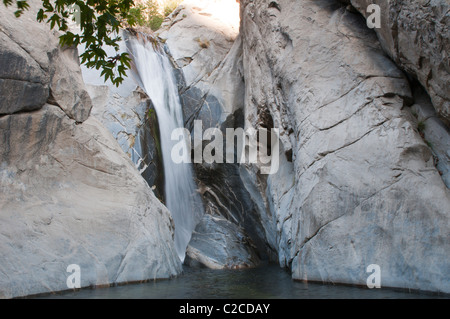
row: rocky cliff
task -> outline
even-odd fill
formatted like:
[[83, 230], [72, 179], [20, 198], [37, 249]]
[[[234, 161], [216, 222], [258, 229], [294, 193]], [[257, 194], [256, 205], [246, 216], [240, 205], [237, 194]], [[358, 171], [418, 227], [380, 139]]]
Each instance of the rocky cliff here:
[[[294, 279], [366, 285], [368, 264], [378, 264], [381, 268], [383, 286], [449, 292], [449, 218], [450, 196], [448, 188], [448, 150], [449, 132], [447, 124], [448, 69], [445, 46], [448, 41], [448, 15], [445, 1], [436, 1], [423, 6], [399, 1], [389, 3], [389, 8], [382, 8], [382, 28], [373, 32], [356, 9], [365, 14], [363, 1], [351, 1], [355, 8], [335, 0], [303, 1], [240, 1], [240, 34], [226, 43], [228, 30], [206, 7], [235, 1], [213, 1], [204, 6], [187, 1], [166, 22], [161, 34], [174, 58], [174, 63], [182, 72], [180, 92], [185, 101], [186, 126], [191, 128], [190, 118], [199, 119], [221, 128], [225, 125], [281, 129], [280, 170], [274, 175], [261, 175], [258, 165], [240, 165], [236, 187], [244, 187], [247, 206], [240, 215], [252, 220], [255, 226], [243, 229], [265, 243], [256, 247], [257, 252], [290, 268]], [[205, 179], [204, 184], [217, 193], [226, 188]], [[418, 28], [424, 16], [427, 28]], [[236, 173], [224, 172], [224, 181]], [[222, 216], [234, 223], [233, 219], [222, 212]]]
[[0, 12], [0, 170], [0, 297], [13, 297], [69, 289], [65, 282], [69, 275], [66, 268], [71, 264], [80, 265], [81, 287], [172, 277], [182, 270], [173, 246], [173, 224], [169, 212], [159, 201], [110, 133], [91, 113], [92, 103], [83, 82], [76, 48], [59, 48], [57, 34], [48, 31], [48, 25], [36, 23], [33, 9], [17, 20], [12, 11], [2, 8]]
[[[366, 23], [368, 1], [350, 0], [186, 0], [166, 20], [157, 35], [171, 56], [183, 106], [185, 125], [191, 131], [195, 120], [201, 120], [205, 128], [277, 128], [280, 132], [280, 167], [274, 175], [264, 175], [259, 164], [195, 164], [196, 181], [207, 212], [194, 231], [187, 252], [185, 264], [219, 269], [254, 267], [265, 261], [274, 261], [290, 269], [295, 280], [366, 285], [368, 265], [380, 265], [382, 286], [450, 293], [450, 218], [450, 176], [449, 129], [448, 2], [444, 0], [410, 2], [402, 1], [373, 1], [381, 6], [381, 29], [370, 30]], [[157, 135], [146, 114], [152, 103], [130, 78], [119, 90], [98, 81], [98, 75], [83, 69], [83, 78], [73, 48], [59, 48], [56, 35], [48, 32], [47, 26], [37, 24], [32, 13], [17, 20], [9, 10], [0, 10], [0, 194], [0, 253], [0, 297], [10, 297], [66, 289], [67, 265], [80, 264], [82, 287], [174, 276], [182, 270], [173, 245], [173, 224], [170, 214], [148, 187], [158, 184]]]
[[380, 27], [374, 29], [380, 41], [381, 45], [398, 66], [417, 79], [427, 91], [439, 115], [449, 123], [450, 119], [450, 94], [449, 90], [450, 82], [449, 72], [450, 68], [450, 43], [449, 32], [450, 18], [449, 13], [450, 5], [448, 1], [440, 0], [429, 1], [421, 0], [412, 2], [408, 1], [392, 1], [344, 0], [340, 2], [349, 3], [363, 15], [367, 18], [373, 11], [367, 9], [369, 4], [380, 5]]
[[272, 199], [271, 209], [275, 216], [279, 260], [282, 265], [290, 266], [294, 279], [357, 284], [364, 285], [367, 277], [366, 267], [371, 264], [380, 264], [384, 286], [449, 292], [449, 214], [450, 194], [434, 164], [432, 152], [418, 133], [417, 124], [408, 107], [413, 103], [411, 88], [404, 74], [384, 53], [375, 33], [367, 28], [365, 20], [334, 1], [248, 1], [241, 1], [241, 34], [243, 41], [246, 125], [257, 126], [264, 111], [269, 111], [276, 127], [282, 129], [284, 151], [292, 150], [292, 169], [289, 183], [275, 175], [267, 177], [267, 193]]

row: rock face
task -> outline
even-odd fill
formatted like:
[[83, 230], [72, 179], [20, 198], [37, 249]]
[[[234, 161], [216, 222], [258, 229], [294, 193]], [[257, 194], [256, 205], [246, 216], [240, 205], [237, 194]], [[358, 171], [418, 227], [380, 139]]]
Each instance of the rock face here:
[[363, 18], [348, 11], [337, 2], [329, 0], [309, 1], [246, 1], [241, 1], [241, 33], [243, 45], [245, 88], [245, 112], [246, 126], [258, 127], [262, 114], [270, 113], [275, 127], [280, 129], [282, 147], [287, 165], [276, 174], [267, 177], [267, 186], [261, 196], [267, 195], [273, 223], [270, 227], [277, 230], [276, 241], [280, 264], [291, 267], [294, 279], [365, 285], [369, 274], [365, 272], [369, 264], [380, 264], [382, 286], [450, 292], [449, 221], [450, 194], [434, 166], [432, 152], [421, 137], [408, 107], [413, 101], [410, 87], [402, 72], [384, 54], [374, 32], [368, 29]]
[[449, 123], [450, 119], [450, 36], [450, 3], [446, 0], [420, 1], [397, 1], [347, 0], [346, 3], [350, 3], [362, 14], [366, 17], [372, 13], [367, 11], [368, 4], [379, 4], [381, 11], [381, 27], [375, 29], [382, 46], [385, 50], [400, 67], [417, 78], [427, 91], [438, 114]]
[[0, 102], [0, 115], [6, 114], [10, 114], [21, 111], [27, 111], [39, 108], [47, 101], [49, 94], [49, 86], [48, 88], [49, 76], [41, 68], [37, 62], [23, 49], [13, 41], [4, 33], [0, 31], [0, 45], [2, 49], [0, 57], [0, 63], [3, 67], [0, 71], [0, 91], [2, 94], [2, 98]]
[[[280, 128], [280, 170], [274, 175], [261, 175], [258, 165], [224, 166], [220, 165], [195, 165], [209, 214], [194, 234], [188, 252], [188, 262], [214, 268], [224, 266], [227, 255], [239, 255], [237, 247], [212, 251], [210, 243], [219, 239], [205, 236], [217, 218], [227, 219], [229, 223], [239, 225], [247, 218], [253, 225], [240, 228], [259, 244], [252, 244], [258, 253], [278, 260], [281, 266], [290, 267], [295, 279], [366, 285], [368, 265], [375, 263], [381, 265], [383, 286], [448, 292], [449, 265], [447, 236], [449, 232], [448, 208], [450, 201], [449, 192], [444, 183], [448, 169], [448, 130], [444, 123], [433, 124], [437, 118], [434, 114], [421, 117], [430, 105], [417, 86], [411, 87], [400, 68], [385, 56], [383, 49], [389, 52], [399, 66], [416, 76], [424, 86], [441, 118], [446, 119], [445, 91], [448, 72], [439, 59], [447, 23], [440, 9], [433, 13], [443, 17], [438, 24], [438, 45], [420, 34], [409, 46], [418, 45], [421, 50], [395, 45], [390, 47], [378, 29], [378, 37], [360, 16], [336, 1], [241, 1], [241, 31], [232, 44], [225, 45], [226, 35], [218, 33], [215, 23], [219, 16], [208, 12], [208, 4], [194, 6], [188, 1], [184, 2], [166, 22], [160, 34], [180, 71], [180, 90], [185, 113], [185, 125], [191, 130], [194, 119], [201, 119], [206, 127]], [[427, 6], [420, 11], [415, 4], [401, 9], [405, 18], [416, 19], [413, 25], [418, 25], [418, 16], [429, 16]], [[229, 209], [230, 190], [242, 192], [236, 198], [248, 204], [242, 211]], [[414, 68], [407, 54], [422, 55], [420, 67]], [[416, 33], [404, 33], [400, 38], [404, 46], [406, 37]], [[428, 121], [425, 135], [421, 121]], [[221, 234], [223, 227], [217, 224], [216, 231]], [[237, 180], [228, 187], [224, 181]], [[414, 11], [414, 18], [406, 13]], [[422, 73], [428, 76], [425, 82]]]
[[0, 242], [0, 297], [7, 298], [68, 289], [66, 281], [70, 274], [66, 270], [70, 264], [80, 265], [81, 287], [171, 277], [181, 272], [181, 266], [173, 244], [173, 223], [167, 209], [161, 204], [112, 135], [97, 119], [89, 115], [92, 104], [82, 81], [76, 50], [58, 48], [56, 35], [49, 33], [47, 25], [41, 25], [34, 21], [36, 15], [31, 12], [16, 20], [11, 10], [0, 10], [0, 59], [1, 85], [7, 84], [8, 92], [1, 86], [0, 143]]
[[248, 241], [248, 236], [243, 229], [239, 229], [234, 223], [222, 217], [215, 217], [206, 213], [197, 226], [189, 245], [186, 254], [187, 257], [184, 263], [192, 267], [203, 266], [212, 269], [239, 269], [253, 267], [259, 265], [259, 259], [251, 245]]
[[181, 71], [180, 86], [180, 96], [183, 104], [185, 124], [188, 128], [192, 128], [194, 118], [202, 120], [205, 127], [220, 127], [227, 117], [243, 106], [242, 100], [244, 86], [242, 80], [240, 40], [237, 39], [239, 32], [239, 4], [233, 1], [221, 0], [189, 0], [182, 3], [163, 24], [161, 30], [158, 31], [158, 35], [166, 44], [174, 61], [175, 66]]
[[432, 150], [436, 167], [437, 167], [438, 171], [447, 187], [450, 188], [450, 129], [437, 114], [429, 97], [420, 85], [416, 85], [413, 87], [415, 102], [411, 107], [412, 113], [416, 118], [417, 128], [419, 133], [426, 143]]
[[[114, 86], [102, 85], [87, 85], [87, 89], [93, 101], [94, 106], [92, 110], [92, 115], [100, 121], [112, 134], [123, 150], [132, 161], [137, 169], [152, 188], [158, 198], [163, 199], [163, 180], [164, 176], [158, 136], [158, 125], [156, 113], [151, 102], [145, 93], [135, 84], [133, 88], [126, 92], [117, 92]], [[132, 81], [129, 77], [127, 81]]]
[[173, 246], [173, 225], [168, 211], [155, 197], [108, 131], [93, 117], [78, 125], [55, 106], [47, 105], [37, 112], [1, 117], [0, 130], [2, 134], [1, 171], [0, 232], [2, 257], [0, 283], [1, 297], [11, 297], [66, 289], [67, 265], [78, 264], [81, 269], [81, 287], [158, 278], [166, 278], [177, 274], [180, 270], [180, 265]]
[[[220, 128], [224, 134], [227, 127], [243, 127], [244, 87], [242, 65], [242, 42], [238, 36], [239, 28], [239, 4], [234, 1], [220, 0], [213, 1], [202, 0], [200, 1], [184, 1], [163, 24], [162, 29], [158, 31], [159, 38], [166, 44], [166, 48], [172, 57], [179, 88], [184, 114], [185, 127], [192, 131], [194, 120], [201, 120], [204, 130], [211, 127]], [[238, 164], [229, 164], [207, 165], [203, 164], [194, 164], [195, 171], [207, 214], [196, 228], [187, 251], [187, 263], [191, 265], [201, 265], [214, 268], [229, 268], [252, 267], [258, 264], [260, 258], [266, 259], [270, 256], [266, 243], [264, 230], [257, 211], [257, 207], [240, 178], [240, 170]], [[246, 239], [236, 240], [236, 236]]]
[[0, 58], [3, 67], [0, 76], [2, 99], [0, 106], [0, 114], [10, 114], [22, 111], [33, 110], [42, 107], [47, 100], [52, 103], [61, 107], [68, 116], [78, 122], [82, 122], [88, 118], [92, 105], [90, 98], [84, 87], [78, 60], [78, 53], [76, 48], [61, 48], [58, 44], [58, 35], [56, 31], [49, 31], [49, 25], [36, 23], [36, 14], [39, 3], [30, 1], [31, 8], [18, 19], [13, 14], [14, 10], [2, 8], [0, 12], [0, 40], [2, 44], [2, 54]]
[[[93, 102], [92, 115], [100, 121], [112, 134], [123, 150], [133, 162], [138, 170], [160, 199], [164, 199], [163, 174], [163, 167], [158, 135], [159, 133], [157, 116], [151, 101], [135, 80], [132, 72], [128, 72], [122, 84], [118, 88], [109, 82], [105, 83], [100, 70], [92, 69], [81, 66], [84, 81], [88, 92]], [[125, 39], [119, 44], [122, 52], [127, 50], [125, 42], [129, 35], [125, 31], [120, 35]], [[105, 47], [106, 52], [112, 55], [114, 54], [109, 47]]]
[[[172, 56], [184, 110], [185, 126], [191, 129], [195, 120], [202, 120], [205, 128], [278, 128], [280, 132], [280, 168], [274, 175], [263, 175], [258, 164], [195, 164], [195, 169], [206, 212], [196, 228], [187, 251], [186, 264], [220, 269], [254, 267], [263, 259], [277, 260], [281, 266], [291, 268], [293, 279], [366, 285], [369, 264], [380, 265], [382, 287], [396, 287], [450, 293], [450, 252], [449, 186], [448, 73], [448, 4], [440, 0], [412, 3], [397, 1], [382, 2], [382, 29], [369, 31], [363, 18], [339, 0], [240, 0], [240, 35], [237, 17], [238, 3], [232, 0], [186, 1], [168, 18], [159, 34]], [[175, 276], [182, 269], [173, 244], [173, 225], [168, 210], [157, 200], [135, 166], [144, 170], [142, 153], [134, 159], [137, 138], [143, 146], [148, 144], [141, 130], [149, 103], [132, 82], [118, 91], [99, 82], [83, 85], [75, 49], [58, 47], [56, 36], [48, 32], [47, 26], [35, 23], [32, 12], [17, 20], [8, 9], [0, 11], [0, 213], [0, 297], [11, 297], [66, 289], [67, 265], [78, 264], [81, 269], [81, 287]], [[365, 15], [366, 1], [350, 0], [354, 7]], [[406, 78], [400, 67], [417, 78], [426, 91]]]

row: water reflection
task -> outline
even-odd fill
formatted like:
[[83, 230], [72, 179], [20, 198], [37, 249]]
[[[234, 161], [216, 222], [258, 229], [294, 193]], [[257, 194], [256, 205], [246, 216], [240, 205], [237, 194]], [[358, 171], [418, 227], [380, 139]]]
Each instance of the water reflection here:
[[367, 299], [378, 298], [388, 299], [431, 298], [439, 298], [439, 296], [422, 293], [410, 293], [403, 291], [398, 291], [386, 288], [374, 289], [333, 285], [324, 285], [317, 283], [306, 283], [293, 281], [288, 272], [275, 265], [270, 265], [255, 269], [243, 270], [217, 270], [184, 268], [184, 273], [176, 278], [140, 284], [134, 284], [107, 288], [91, 289], [85, 289], [75, 292], [67, 292], [59, 294], [41, 297], [42, 298], [126, 298], [139, 299], [143, 298], [152, 299], [206, 299], [210, 298], [251, 299], [255, 298], [268, 299], [338, 299], [342, 298], [353, 299], [363, 298]]

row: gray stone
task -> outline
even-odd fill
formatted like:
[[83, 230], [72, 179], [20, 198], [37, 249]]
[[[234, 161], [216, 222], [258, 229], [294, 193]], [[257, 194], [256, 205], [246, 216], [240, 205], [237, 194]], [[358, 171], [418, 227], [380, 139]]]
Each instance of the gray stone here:
[[187, 88], [196, 85], [201, 87], [202, 84], [224, 60], [235, 40], [239, 32], [239, 19], [238, 14], [239, 8], [239, 4], [233, 1], [186, 0], [182, 3], [177, 11], [172, 14], [163, 24], [157, 34], [166, 44], [177, 66], [183, 70]]
[[3, 66], [0, 70], [0, 77], [2, 78], [22, 81], [26, 81], [34, 83], [44, 83], [49, 81], [49, 78], [34, 59], [23, 49], [2, 32], [0, 32], [0, 44], [2, 49], [0, 52], [0, 64]]
[[418, 132], [432, 151], [434, 156], [435, 164], [447, 188], [450, 188], [450, 130], [436, 113], [428, 95], [420, 85], [416, 85], [414, 88], [414, 92], [415, 104], [411, 106], [412, 113], [415, 117], [414, 122], [416, 122]]
[[173, 244], [173, 223], [167, 209], [157, 200], [144, 180], [109, 132], [93, 116], [80, 125], [68, 118], [62, 110], [55, 106], [48, 104], [38, 111], [5, 116], [0, 118], [0, 217], [0, 248], [2, 255], [0, 266], [0, 297], [7, 298], [67, 289], [66, 280], [69, 275], [66, 271], [68, 264], [80, 265], [82, 287], [139, 281], [157, 278], [168, 278], [178, 274], [182, 269]]
[[185, 264], [192, 267], [202, 266], [212, 269], [233, 269], [252, 268], [259, 264], [259, 259], [254, 249], [251, 249], [252, 242], [247, 236], [243, 229], [234, 223], [222, 217], [205, 214], [197, 226], [193, 234], [186, 252]]
[[[368, 30], [363, 19], [334, 0], [315, 0], [241, 1], [241, 35], [237, 37], [236, 15], [224, 15], [225, 7], [235, 14], [235, 1], [186, 1], [166, 21], [159, 34], [174, 59], [188, 128], [196, 118], [216, 127], [277, 127], [280, 131], [280, 169], [273, 175], [261, 175], [259, 165], [213, 164], [195, 165], [199, 189], [206, 205], [206, 214], [197, 227], [187, 251], [186, 264], [214, 268], [256, 267], [260, 259], [278, 259], [280, 265], [291, 269], [293, 278], [300, 280], [366, 285], [368, 264], [381, 265], [381, 286], [450, 293], [449, 222], [450, 193], [444, 182], [448, 183], [448, 128], [438, 118], [424, 95], [411, 88], [399, 66], [416, 77], [424, 86], [441, 118], [448, 119], [448, 5], [439, 0], [406, 4], [401, 1], [381, 2], [383, 27], [375, 32]], [[37, 112], [0, 116], [0, 243], [3, 258], [0, 267], [0, 296], [9, 297], [65, 289], [67, 264], [77, 263], [82, 267], [82, 286], [170, 277], [182, 271], [173, 246], [173, 225], [169, 213], [153, 194], [120, 146], [128, 153], [133, 147], [133, 140], [140, 134], [136, 124], [141, 123], [144, 98], [133, 87], [124, 95], [98, 83], [89, 88], [95, 103], [102, 107], [92, 113], [106, 124], [119, 142], [92, 116], [79, 125], [78, 119], [89, 116], [87, 102], [73, 108], [84, 97], [75, 65], [55, 71], [53, 62], [73, 59], [73, 51], [55, 50], [55, 36], [47, 42], [40, 25], [34, 30], [36, 37], [26, 36], [34, 26], [27, 15], [14, 26], [6, 11], [0, 11], [2, 40], [14, 42], [3, 55], [13, 55], [18, 67], [26, 62], [34, 67], [20, 74], [6, 67], [8, 74], [24, 77], [13, 81], [40, 79], [39, 67], [51, 88], [57, 97], [58, 83], [68, 88], [55, 73], [73, 70], [74, 99], [65, 100], [69, 107], [46, 105]], [[113, 106], [134, 104], [137, 115]], [[362, 13], [367, 1], [351, 0]], [[409, 108], [410, 104], [418, 119], [413, 118]], [[418, 129], [419, 121], [425, 122], [424, 129]], [[386, 57], [383, 50], [389, 53], [395, 62]], [[40, 109], [40, 102], [30, 108]]]
[[[0, 113], [13, 113], [22, 110], [38, 109], [47, 101], [62, 108], [69, 117], [81, 123], [88, 118], [92, 104], [89, 96], [85, 89], [81, 74], [77, 49], [66, 47], [62, 49], [59, 45], [59, 32], [50, 30], [49, 24], [43, 23], [38, 23], [35, 17], [40, 5], [40, 1], [29, 1], [30, 7], [19, 19], [14, 16], [14, 6], [0, 10], [0, 41], [8, 41], [7, 46], [1, 46], [2, 55], [7, 54], [13, 50], [17, 56], [13, 63], [17, 63], [16, 76], [20, 72], [22, 78], [11, 77], [10, 79], [32, 82], [32, 84], [24, 83], [3, 83], [2, 93], [9, 91], [8, 96], [12, 96], [12, 102], [18, 103], [6, 112], [2, 111], [3, 105], [0, 109]], [[29, 69], [22, 72], [20, 68], [24, 68], [25, 62]], [[22, 92], [26, 92], [27, 97], [20, 98]], [[10, 68], [5, 66], [6, 71]], [[14, 84], [15, 88], [11, 89]]]
[[[113, 87], [106, 85], [97, 85], [87, 84], [87, 89], [92, 99], [93, 103], [92, 115], [98, 119], [111, 133], [127, 156], [131, 159], [137, 169], [152, 188], [157, 197], [163, 200], [163, 186], [162, 161], [158, 141], [158, 136], [159, 132], [157, 118], [151, 102], [145, 93], [136, 85], [126, 93], [122, 92], [117, 92]], [[125, 81], [133, 81], [130, 77]]]
[[196, 87], [192, 87], [187, 89], [187, 90], [180, 94], [180, 102], [182, 103], [183, 111], [183, 116], [185, 127], [191, 131], [193, 130], [194, 120], [196, 120], [199, 112], [204, 102], [204, 92]]
[[428, 119], [425, 123], [425, 141], [427, 144], [433, 151], [436, 155], [436, 166], [444, 182], [449, 189], [450, 187], [450, 130], [439, 118], [435, 117]]
[[[69, 289], [66, 282], [68, 276], [67, 267], [73, 263], [81, 267], [81, 287], [100, 286], [175, 276], [181, 272], [181, 264], [174, 247], [174, 226], [169, 212], [154, 195], [131, 161], [108, 130], [93, 116], [89, 116], [92, 104], [83, 82], [76, 49], [58, 47], [58, 33], [49, 31], [49, 26], [35, 22], [38, 1], [30, 1], [31, 9], [18, 19], [14, 17], [12, 8], [0, 10], [0, 154], [0, 249], [2, 256], [0, 266], [0, 299]], [[144, 102], [138, 92], [127, 101]], [[104, 88], [94, 92], [97, 102]], [[131, 115], [126, 124], [132, 127], [134, 119]]]
[[[267, 260], [269, 256], [266, 248], [265, 232], [256, 208], [255, 204], [252, 200], [250, 193], [245, 188], [239, 173], [239, 166], [236, 164], [216, 164], [208, 165], [204, 163], [194, 165], [194, 169], [198, 182], [199, 191], [203, 200], [206, 214], [223, 218], [234, 224], [235, 229], [244, 234], [249, 240], [240, 244], [245, 245], [249, 245], [246, 249], [249, 251], [253, 251], [252, 255], [258, 255], [259, 259]], [[227, 255], [230, 260], [238, 260], [243, 257], [239, 249], [235, 253], [237, 258], [231, 258], [233, 251], [238, 246], [230, 246], [227, 250]], [[257, 260], [249, 260], [246, 264], [258, 264]], [[197, 234], [206, 229], [204, 227], [196, 230]], [[206, 232], [205, 236], [211, 236], [214, 232]], [[227, 241], [228, 244], [232, 243]]]
[[43, 85], [40, 83], [34, 83], [25, 81], [6, 79], [0, 79], [0, 90], [1, 96], [0, 115], [6, 114], [10, 114], [23, 111], [30, 111], [38, 109], [44, 105], [48, 98], [48, 85]]
[[49, 76], [42, 70], [37, 62], [24, 50], [0, 30], [0, 91], [1, 95], [0, 106], [0, 115], [5, 114], [10, 114], [22, 111], [28, 111], [40, 108], [44, 105], [48, 98], [49, 94]]
[[449, 12], [450, 6], [448, 0], [438, 0], [428, 1], [424, 0], [412, 1], [351, 0], [346, 2], [352, 4], [363, 16], [367, 17], [372, 13], [367, 11], [367, 6], [372, 3], [380, 6], [381, 12], [381, 28], [374, 28], [382, 45], [385, 50], [401, 68], [413, 75], [424, 86], [431, 98], [433, 104], [439, 115], [449, 123], [450, 119], [450, 59], [449, 55], [450, 49], [450, 16]]
[[89, 95], [85, 87], [82, 76], [78, 56], [78, 52], [77, 48], [69, 47], [59, 48], [51, 53], [51, 66], [54, 66], [50, 69], [51, 83], [50, 81], [51, 101], [63, 109], [68, 116], [78, 122], [84, 122], [89, 116], [92, 107], [92, 103]]
[[276, 6], [270, 5], [270, 1], [249, 1], [241, 1], [241, 34], [243, 46], [245, 88], [245, 125], [258, 128], [270, 114], [274, 126], [280, 129], [281, 154], [286, 154], [279, 172], [267, 178], [267, 187], [258, 182], [254, 188], [264, 188], [260, 198], [266, 198], [271, 212], [261, 219], [270, 224], [264, 229], [276, 229], [276, 246], [280, 264], [291, 267], [293, 279], [365, 285], [369, 274], [365, 271], [370, 264], [381, 265], [381, 286], [449, 292], [450, 260], [446, 253], [450, 248], [447, 238], [450, 231], [448, 211], [450, 196], [434, 164], [432, 152], [417, 132], [416, 124], [407, 108], [413, 101], [408, 82], [394, 63], [386, 57], [373, 31], [368, 29], [363, 19], [347, 10], [334, 0], [302, 1], [279, 0]]
[[218, 1], [188, 1], [183, 2], [174, 14], [167, 19], [157, 33], [158, 37], [164, 41], [167, 49], [171, 55], [175, 66], [182, 71], [182, 80], [181, 96], [186, 105], [185, 121], [189, 121], [192, 115], [199, 111], [206, 99], [210, 101], [216, 100], [222, 109], [219, 120], [221, 124], [231, 113], [244, 106], [242, 101], [244, 86], [242, 79], [242, 57], [241, 42], [239, 36], [239, 4], [233, 1], [222, 0]]

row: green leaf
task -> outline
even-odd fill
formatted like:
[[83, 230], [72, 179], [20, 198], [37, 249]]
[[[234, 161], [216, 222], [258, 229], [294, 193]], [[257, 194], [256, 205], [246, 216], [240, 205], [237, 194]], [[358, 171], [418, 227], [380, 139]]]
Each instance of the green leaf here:
[[[127, 53], [118, 54], [114, 57], [110, 57], [106, 54], [105, 47], [111, 47], [118, 53], [121, 39], [118, 35], [119, 29], [124, 27], [124, 23], [130, 25], [148, 23], [142, 11], [148, 8], [142, 4], [134, 5], [134, 0], [40, 0], [41, 6], [36, 15], [36, 20], [40, 22], [45, 21], [49, 24], [50, 29], [56, 29], [63, 32], [59, 39], [60, 45], [75, 46], [81, 43], [85, 44], [85, 51], [80, 56], [80, 62], [87, 67], [100, 69], [105, 81], [109, 80], [115, 85], [122, 83], [127, 70], [131, 67], [130, 59]], [[80, 26], [81, 32], [76, 35], [69, 30], [67, 20], [72, 18], [73, 5], [77, 5], [79, 9]], [[14, 13], [16, 17], [20, 17], [29, 7], [28, 0], [15, 0], [17, 9]], [[14, 0], [3, 0], [4, 6], [10, 6], [14, 4]]]
[[41, 21], [45, 18], [44, 11], [43, 9], [40, 9], [37, 14], [37, 21], [39, 22], [43, 22]]

